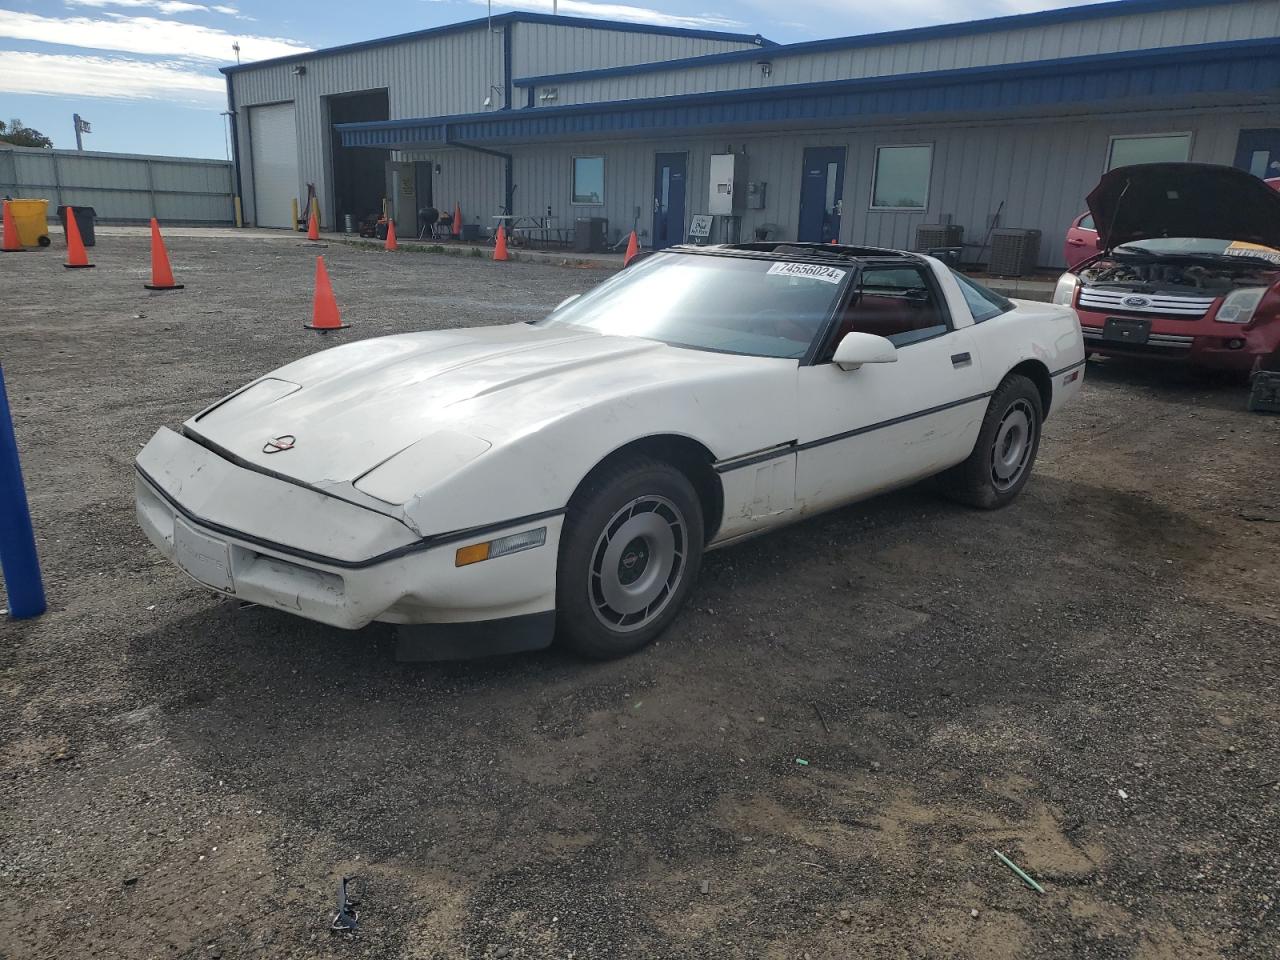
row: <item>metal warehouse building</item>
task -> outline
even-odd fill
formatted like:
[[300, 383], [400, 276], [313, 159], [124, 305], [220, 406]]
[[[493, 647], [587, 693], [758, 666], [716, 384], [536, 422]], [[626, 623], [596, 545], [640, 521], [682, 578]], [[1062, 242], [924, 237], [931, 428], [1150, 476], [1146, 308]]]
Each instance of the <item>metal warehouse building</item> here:
[[1102, 172], [1115, 165], [1161, 159], [1236, 164], [1259, 175], [1280, 176], [1280, 3], [1275, 0], [1123, 0], [1042, 13], [786, 45], [751, 36], [518, 13], [225, 69], [236, 138], [236, 176], [247, 220], [261, 226], [288, 226], [291, 202], [314, 184], [326, 228], [366, 216], [389, 197], [400, 235], [416, 235], [421, 207], [462, 208], [465, 221], [488, 233], [502, 213], [557, 228], [542, 235], [562, 239], [589, 218], [604, 218], [610, 241], [636, 227], [647, 246], [683, 242], [696, 215], [713, 215], [711, 238], [830, 240], [900, 247], [966, 245], [967, 259], [979, 257], [992, 229], [1040, 231], [1039, 265], [1062, 263], [1061, 237]]

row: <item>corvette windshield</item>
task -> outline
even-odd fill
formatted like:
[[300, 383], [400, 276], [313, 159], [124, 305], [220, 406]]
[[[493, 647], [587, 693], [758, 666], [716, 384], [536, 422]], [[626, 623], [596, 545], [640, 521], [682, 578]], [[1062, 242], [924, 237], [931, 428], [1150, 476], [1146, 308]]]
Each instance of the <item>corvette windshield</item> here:
[[607, 334], [647, 338], [676, 346], [764, 357], [800, 358], [823, 329], [851, 271], [848, 267], [818, 263], [685, 254], [656, 254], [622, 272], [538, 323], [581, 326]]

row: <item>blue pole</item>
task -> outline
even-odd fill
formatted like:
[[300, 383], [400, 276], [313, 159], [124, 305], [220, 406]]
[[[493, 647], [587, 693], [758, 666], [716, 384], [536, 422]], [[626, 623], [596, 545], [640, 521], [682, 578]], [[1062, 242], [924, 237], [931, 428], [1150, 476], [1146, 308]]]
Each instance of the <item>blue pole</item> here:
[[8, 595], [10, 614], [15, 620], [38, 616], [46, 611], [46, 602], [34, 537], [4, 380], [2, 367], [0, 367], [0, 563]]

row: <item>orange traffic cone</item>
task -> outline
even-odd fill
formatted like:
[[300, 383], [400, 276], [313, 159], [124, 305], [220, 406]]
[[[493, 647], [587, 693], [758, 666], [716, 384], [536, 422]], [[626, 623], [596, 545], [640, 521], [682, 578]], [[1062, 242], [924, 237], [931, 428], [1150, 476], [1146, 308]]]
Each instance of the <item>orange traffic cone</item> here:
[[319, 231], [319, 225], [314, 205], [310, 212], [308, 223], [307, 237], [309, 241], [315, 242], [320, 240]]
[[509, 257], [505, 230], [505, 226], [500, 225], [497, 233], [493, 258], [496, 261], [508, 261]]
[[91, 268], [96, 266], [88, 262], [87, 254], [79, 230], [74, 207], [67, 206], [66, 211], [66, 231], [67, 259], [64, 264], [64, 268]]
[[183, 289], [184, 285], [175, 282], [157, 219], [153, 217], [151, 221], [151, 262], [152, 278], [150, 283], [144, 284], [145, 289], [156, 290], [172, 290]]
[[389, 218], [387, 221], [387, 231], [384, 246], [384, 250], [389, 251], [394, 251], [398, 250], [398, 244], [396, 236], [395, 225], [394, 220]]
[[628, 265], [632, 259], [636, 256], [639, 251], [638, 239], [634, 228], [630, 235], [624, 258], [624, 267]]
[[452, 234], [455, 239], [460, 238], [462, 230], [462, 213], [460, 207], [460, 203], [455, 202], [455, 209], [452, 224]]
[[20, 240], [15, 220], [8, 200], [3, 200], [3, 240], [0, 244], [0, 252], [20, 252], [24, 249]]
[[307, 329], [311, 329], [323, 334], [331, 330], [343, 329], [351, 325], [342, 323], [340, 312], [333, 291], [323, 256], [317, 256], [313, 305], [313, 318], [311, 323], [303, 325]]

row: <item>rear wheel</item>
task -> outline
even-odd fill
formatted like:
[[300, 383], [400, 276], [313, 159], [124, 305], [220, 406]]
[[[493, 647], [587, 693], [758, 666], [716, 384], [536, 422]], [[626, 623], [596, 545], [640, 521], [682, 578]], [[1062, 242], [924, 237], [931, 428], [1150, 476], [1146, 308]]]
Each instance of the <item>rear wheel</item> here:
[[965, 461], [941, 476], [943, 490], [955, 500], [984, 509], [993, 509], [1005, 506], [1015, 498], [1028, 481], [1038, 449], [1043, 419], [1042, 401], [1037, 387], [1028, 378], [1015, 374], [1004, 380], [991, 399], [973, 451]]
[[557, 627], [560, 640], [578, 653], [598, 660], [624, 656], [648, 644], [670, 624], [687, 598], [699, 570], [703, 549], [703, 516], [698, 496], [686, 476], [666, 463], [636, 456], [591, 475], [571, 501], [561, 542], [557, 583]]

